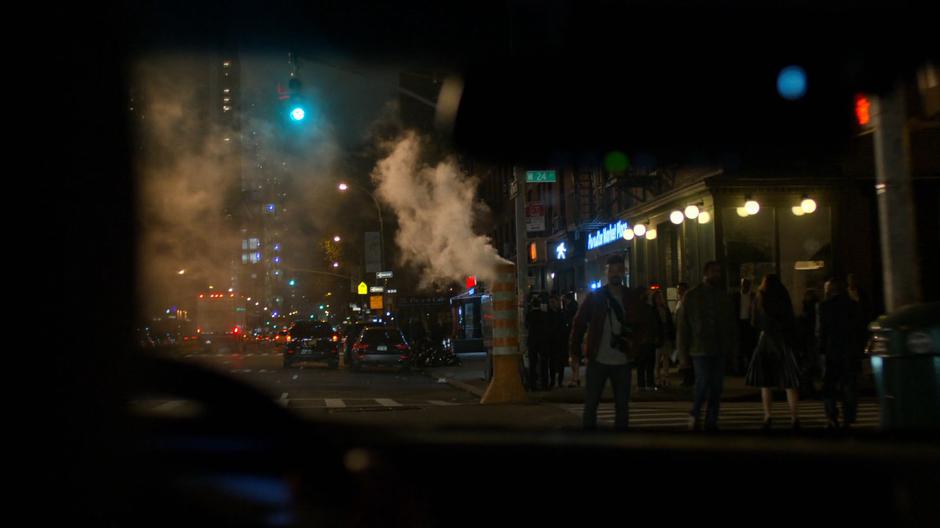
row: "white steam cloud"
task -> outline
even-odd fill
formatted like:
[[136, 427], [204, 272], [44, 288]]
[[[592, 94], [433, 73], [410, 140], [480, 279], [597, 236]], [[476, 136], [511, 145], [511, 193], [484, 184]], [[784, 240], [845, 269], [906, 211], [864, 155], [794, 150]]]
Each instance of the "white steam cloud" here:
[[462, 282], [468, 275], [474, 275], [489, 284], [496, 278], [496, 265], [506, 261], [499, 256], [489, 237], [473, 232], [474, 221], [482, 205], [475, 200], [478, 179], [461, 171], [454, 159], [448, 158], [433, 166], [423, 163], [421, 140], [413, 133], [406, 133], [391, 149], [390, 154], [378, 162], [372, 175], [379, 198], [393, 209], [398, 217], [399, 229], [396, 235], [396, 242], [401, 251], [402, 263], [416, 266], [421, 272], [421, 287], [440, 285], [455, 281]]

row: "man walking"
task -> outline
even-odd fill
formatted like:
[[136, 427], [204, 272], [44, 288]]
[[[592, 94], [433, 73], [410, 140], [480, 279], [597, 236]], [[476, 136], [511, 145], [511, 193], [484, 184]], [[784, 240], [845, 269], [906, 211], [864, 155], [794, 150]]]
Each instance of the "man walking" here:
[[648, 338], [650, 323], [644, 301], [640, 296], [623, 285], [625, 268], [622, 256], [612, 256], [607, 263], [607, 285], [591, 293], [585, 300], [575, 316], [569, 342], [569, 350], [572, 355], [578, 355], [584, 336], [587, 332], [587, 364], [585, 402], [583, 424], [585, 430], [597, 429], [597, 410], [608, 378], [613, 388], [615, 405], [615, 430], [624, 431], [628, 428], [631, 369], [642, 343]]
[[553, 293], [549, 298], [549, 310], [546, 315], [546, 324], [549, 337], [548, 347], [549, 375], [548, 389], [553, 389], [557, 384], [559, 388], [563, 387], [564, 369], [568, 354], [567, 345], [567, 339], [570, 334], [567, 332], [561, 305], [561, 299], [557, 293]]
[[833, 279], [825, 284], [826, 300], [821, 303], [818, 310], [817, 336], [820, 355], [824, 358], [823, 391], [825, 410], [828, 420], [827, 428], [837, 430], [839, 414], [836, 402], [837, 394], [843, 397], [843, 428], [849, 428], [856, 418], [857, 402], [857, 377], [861, 369], [865, 328], [863, 308], [847, 294], [845, 283], [839, 279]]
[[721, 287], [721, 268], [719, 262], [711, 261], [704, 266], [704, 282], [688, 291], [683, 300], [678, 314], [677, 329], [678, 351], [686, 364], [690, 358], [694, 365], [695, 379], [694, 400], [689, 419], [689, 430], [698, 430], [700, 426], [700, 414], [702, 405], [707, 397], [708, 405], [705, 427], [706, 431], [717, 431], [720, 401], [723, 385], [725, 361], [728, 356], [734, 357], [738, 345], [735, 311], [730, 299]]

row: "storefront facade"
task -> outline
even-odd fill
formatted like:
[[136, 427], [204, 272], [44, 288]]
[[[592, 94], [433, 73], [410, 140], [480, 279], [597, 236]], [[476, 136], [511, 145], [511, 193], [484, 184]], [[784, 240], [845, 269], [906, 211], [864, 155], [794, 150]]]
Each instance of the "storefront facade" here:
[[835, 274], [855, 273], [863, 284], [873, 284], [872, 253], [873, 240], [870, 202], [856, 190], [854, 183], [830, 180], [796, 179], [735, 179], [716, 176], [664, 195], [626, 212], [625, 219], [631, 228], [626, 234], [624, 250], [631, 258], [630, 285], [634, 287], [656, 283], [665, 288], [673, 288], [681, 281], [693, 286], [700, 283], [705, 262], [716, 260], [722, 263], [726, 286], [730, 292], [738, 289], [742, 278], [748, 278], [757, 286], [766, 274], [777, 273], [789, 292], [798, 314], [806, 291], [816, 290], [821, 296], [825, 280]]

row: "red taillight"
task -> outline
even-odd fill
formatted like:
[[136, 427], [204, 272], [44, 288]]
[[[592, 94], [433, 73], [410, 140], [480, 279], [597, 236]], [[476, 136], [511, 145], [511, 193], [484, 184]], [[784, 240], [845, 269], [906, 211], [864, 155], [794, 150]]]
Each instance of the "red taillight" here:
[[355, 351], [359, 352], [364, 351], [368, 349], [368, 345], [364, 343], [357, 343], [353, 345], [352, 350]]
[[397, 344], [399, 345], [395, 345], [395, 348], [402, 351], [407, 351], [409, 350], [409, 346], [406, 344]]
[[240, 329], [237, 327], [236, 327], [233, 329], [233, 333], [237, 335], [238, 333], [239, 335]]

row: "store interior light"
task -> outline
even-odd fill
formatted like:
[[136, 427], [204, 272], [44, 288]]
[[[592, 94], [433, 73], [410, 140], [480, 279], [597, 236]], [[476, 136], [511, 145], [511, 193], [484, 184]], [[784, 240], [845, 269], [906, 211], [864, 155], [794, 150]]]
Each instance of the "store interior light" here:
[[625, 229], [623, 234], [623, 238], [628, 241], [634, 239], [635, 235], [634, 229], [628, 228], [626, 229]]
[[646, 234], [647, 230], [646, 226], [643, 224], [637, 224], [634, 228], [634, 232], [636, 236], [641, 237], [642, 237]]
[[805, 196], [801, 203], [801, 208], [806, 214], [811, 214], [816, 211], [817, 207], [816, 202], [812, 199]]
[[700, 215], [700, 211], [697, 205], [690, 205], [685, 208], [685, 217], [689, 219], [696, 219]]
[[657, 230], [655, 229], [651, 229], [647, 231], [646, 236], [647, 240], [655, 240], [657, 237]]
[[701, 211], [703, 212], [700, 212], [697, 218], [699, 223], [701, 224], [705, 224], [709, 223], [711, 219], [711, 215], [710, 213], [706, 211]]
[[[680, 225], [684, 220], [684, 216], [682, 212], [678, 210], [670, 212], [670, 220], [673, 224]], [[692, 216], [688, 218], [693, 218]]]
[[803, 216], [805, 213], [804, 209], [800, 206], [793, 206], [791, 210], [794, 215], [800, 217], [798, 216]]
[[755, 200], [749, 198], [746, 202], [744, 207], [746, 212], [750, 215], [755, 215], [759, 213], [760, 207], [759, 203]]
[[743, 218], [748, 216], [748, 213], [745, 207], [739, 207], [735, 209], [738, 216]]

